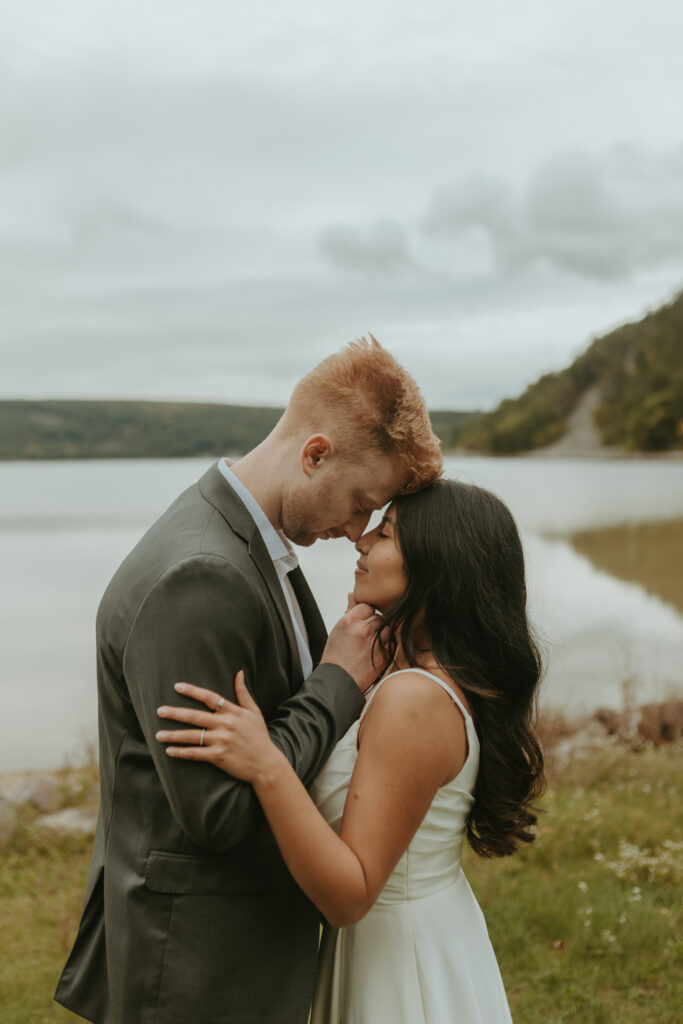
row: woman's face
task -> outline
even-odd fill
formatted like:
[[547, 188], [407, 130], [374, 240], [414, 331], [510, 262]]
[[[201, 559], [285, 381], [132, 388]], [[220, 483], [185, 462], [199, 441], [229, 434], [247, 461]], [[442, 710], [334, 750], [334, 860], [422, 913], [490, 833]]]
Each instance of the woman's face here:
[[360, 603], [370, 604], [385, 615], [395, 605], [404, 592], [407, 584], [403, 560], [398, 543], [395, 508], [392, 504], [387, 510], [378, 527], [362, 536], [355, 545], [360, 555], [355, 573], [354, 598]]

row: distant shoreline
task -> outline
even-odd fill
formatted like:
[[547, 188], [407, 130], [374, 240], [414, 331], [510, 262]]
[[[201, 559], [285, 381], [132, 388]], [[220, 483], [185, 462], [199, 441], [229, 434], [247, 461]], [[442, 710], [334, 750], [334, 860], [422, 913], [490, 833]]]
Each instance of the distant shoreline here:
[[[488, 458], [509, 461], [538, 460], [633, 461], [637, 460], [656, 461], [675, 461], [683, 459], [683, 450], [655, 451], [627, 451], [609, 448], [588, 451], [574, 450], [551, 451], [545, 448], [516, 453], [495, 453], [459, 447], [441, 450], [445, 458]], [[188, 454], [140, 454], [132, 451], [113, 455], [105, 455], [100, 453], [72, 455], [68, 454], [52, 454], [7, 456], [0, 454], [0, 464], [51, 462], [86, 462], [107, 461], [111, 462], [176, 460], [185, 459], [210, 460], [225, 457], [240, 459], [249, 449], [242, 451], [224, 449], [218, 452], [207, 451]]]
[[[195, 403], [115, 400], [0, 400], [0, 462], [159, 459], [238, 457], [254, 448], [270, 433], [283, 412], [282, 408]], [[617, 447], [604, 445], [594, 422], [595, 393], [590, 393], [581, 400], [567, 422], [564, 435], [550, 445], [510, 453], [466, 446], [463, 442], [487, 415], [477, 410], [430, 410], [431, 423], [447, 457], [633, 459], [683, 459], [681, 449], [627, 451]]]

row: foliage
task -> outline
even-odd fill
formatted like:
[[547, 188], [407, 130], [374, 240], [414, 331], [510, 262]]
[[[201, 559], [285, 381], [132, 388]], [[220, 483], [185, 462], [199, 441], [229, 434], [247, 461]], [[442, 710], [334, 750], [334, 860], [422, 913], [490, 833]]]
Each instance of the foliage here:
[[492, 412], [484, 416], [465, 433], [464, 442], [467, 447], [504, 454], [530, 450], [550, 443], [564, 434], [568, 417], [589, 387], [597, 386], [601, 394], [595, 420], [606, 444], [618, 446], [630, 451], [660, 451], [683, 448], [683, 296], [682, 292], [674, 301], [633, 324], [627, 324], [598, 339], [564, 371], [543, 376], [516, 399], [506, 399]]
[[[0, 459], [183, 457], [239, 454], [251, 450], [270, 432], [282, 413], [282, 409], [212, 404], [122, 401], [18, 401], [0, 401]], [[434, 429], [446, 449], [456, 444], [463, 428], [477, 419], [480, 413], [439, 411], [433, 414]]]
[[508, 454], [531, 449], [551, 443], [561, 437], [566, 424], [566, 419], [576, 403], [579, 392], [568, 374], [547, 374], [528, 388], [519, 399], [505, 399], [493, 413], [484, 416], [480, 422], [464, 434], [464, 443], [468, 448], [479, 447], [497, 454]]
[[481, 419], [482, 413], [477, 411], [430, 410], [430, 417], [433, 431], [441, 441], [442, 449], [448, 451], [461, 445], [464, 432]]
[[247, 450], [259, 443], [273, 427], [282, 411], [278, 409], [207, 404], [121, 401], [56, 401], [0, 401], [0, 458], [8, 459], [178, 457], [228, 454]]

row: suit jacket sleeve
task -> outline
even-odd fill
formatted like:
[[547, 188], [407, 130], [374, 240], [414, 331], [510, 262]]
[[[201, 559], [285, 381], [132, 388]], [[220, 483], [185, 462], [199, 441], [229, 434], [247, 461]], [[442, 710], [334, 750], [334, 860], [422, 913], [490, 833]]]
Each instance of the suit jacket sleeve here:
[[317, 773], [332, 747], [360, 713], [364, 699], [346, 671], [331, 664], [319, 665], [296, 694], [282, 703], [282, 682], [278, 690], [272, 679], [258, 677], [264, 662], [259, 646], [273, 643], [265, 624], [262, 600], [239, 570], [220, 556], [203, 555], [184, 560], [166, 573], [149, 592], [136, 615], [125, 646], [123, 668], [130, 698], [170, 806], [179, 825], [194, 842], [208, 850], [225, 850], [245, 839], [262, 816], [251, 786], [207, 764], [170, 759], [154, 734], [163, 725], [156, 712], [161, 703], [197, 705], [178, 696], [172, 684], [182, 680], [215, 690], [234, 702], [234, 677], [243, 668], [249, 689], [267, 718], [272, 738], [306, 784]]

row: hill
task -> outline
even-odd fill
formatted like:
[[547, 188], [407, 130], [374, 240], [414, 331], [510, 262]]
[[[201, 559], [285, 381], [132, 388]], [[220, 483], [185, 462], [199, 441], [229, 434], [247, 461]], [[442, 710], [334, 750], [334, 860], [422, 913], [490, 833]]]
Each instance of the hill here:
[[510, 454], [528, 451], [557, 442], [566, 432], [570, 418], [582, 401], [588, 399], [603, 444], [627, 451], [657, 452], [683, 449], [683, 296], [682, 292], [676, 299], [635, 323], [627, 324], [599, 338], [565, 370], [543, 376], [516, 399], [506, 399], [492, 412], [484, 415], [462, 434], [464, 447], [496, 454]]
[[[0, 459], [112, 458], [217, 456], [245, 452], [257, 445], [272, 429], [283, 411], [277, 408], [195, 403], [120, 401], [39, 401], [0, 401]], [[447, 449], [459, 443], [462, 431], [478, 419], [480, 413], [437, 411], [431, 414], [435, 431]]]
[[0, 459], [180, 457], [230, 453], [246, 451], [262, 440], [275, 424], [281, 412], [277, 409], [212, 404], [123, 401], [70, 401], [49, 400], [45, 401], [0, 401]]

